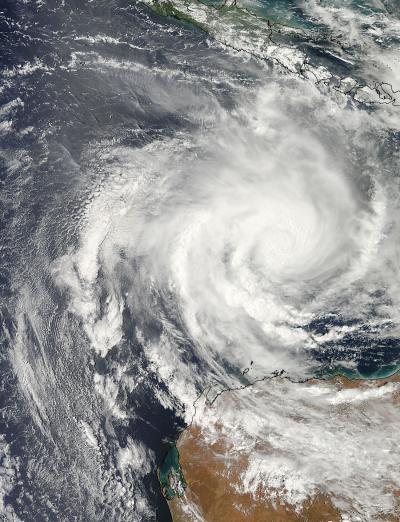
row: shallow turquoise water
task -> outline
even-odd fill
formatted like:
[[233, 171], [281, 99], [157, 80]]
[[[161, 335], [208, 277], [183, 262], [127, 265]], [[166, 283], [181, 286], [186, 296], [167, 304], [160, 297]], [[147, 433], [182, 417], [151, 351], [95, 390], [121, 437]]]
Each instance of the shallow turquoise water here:
[[[278, 22], [296, 27], [308, 28], [313, 28], [314, 27], [313, 23], [304, 16], [299, 8], [299, 2], [294, 0], [242, 0], [238, 0], [237, 5], [246, 9], [273, 22]], [[219, 7], [223, 6], [224, 2], [220, 0], [200, 0], [205, 4], [210, 6]], [[228, 0], [228, 4], [232, 4], [232, 0]]]
[[329, 379], [336, 376], [342, 376], [354, 380], [373, 380], [384, 379], [396, 374], [400, 371], [400, 365], [390, 365], [377, 369], [375, 372], [366, 373], [362, 373], [357, 370], [355, 370], [338, 366], [327, 371], [317, 372], [317, 378]]
[[[321, 29], [325, 27], [305, 14], [302, 8], [302, 2], [298, 0], [237, 0], [237, 6], [245, 8], [256, 14], [272, 21], [304, 29]], [[349, 0], [326, 0], [320, 2], [321, 6], [336, 8], [347, 9], [362, 13], [366, 15], [376, 13], [385, 12], [385, 8], [373, 4], [375, 3], [368, 0], [353, 1]], [[220, 7], [224, 5], [224, 0], [201, 0], [201, 2], [209, 6]], [[227, 0], [226, 4], [232, 4], [234, 0]]]
[[179, 453], [175, 444], [172, 444], [159, 470], [159, 480], [165, 497], [169, 500], [179, 495], [179, 491], [173, 487], [172, 487], [170, 479], [171, 475], [175, 477], [182, 490], [186, 487], [186, 483], [182, 471], [179, 460]]

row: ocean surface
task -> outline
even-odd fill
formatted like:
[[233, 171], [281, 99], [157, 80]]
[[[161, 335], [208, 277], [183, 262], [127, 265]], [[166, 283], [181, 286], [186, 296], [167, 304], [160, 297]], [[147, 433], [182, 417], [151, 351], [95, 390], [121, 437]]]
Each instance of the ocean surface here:
[[[284, 371], [292, 383], [339, 373], [355, 378], [378, 378], [398, 371], [400, 360], [399, 327], [400, 323], [399, 252], [400, 15], [397, 1], [309, 1], [165, 2], [117, 0], [17, 0], [0, 2], [0, 198], [1, 220], [0, 249], [1, 332], [0, 519], [7, 521], [172, 521], [156, 474], [171, 444], [193, 416], [193, 404], [207, 385], [222, 389]], [[373, 506], [367, 506], [361, 520], [376, 520]], [[261, 399], [250, 407], [265, 419]]]

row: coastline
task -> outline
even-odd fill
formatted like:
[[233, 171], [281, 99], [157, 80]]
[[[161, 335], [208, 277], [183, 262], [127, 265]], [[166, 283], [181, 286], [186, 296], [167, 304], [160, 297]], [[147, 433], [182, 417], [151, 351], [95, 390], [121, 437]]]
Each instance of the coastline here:
[[[233, 471], [231, 465], [227, 466], [225, 460], [229, 452], [222, 441], [208, 445], [203, 435], [201, 427], [196, 422], [197, 407], [195, 403], [195, 411], [191, 423], [181, 432], [173, 446], [176, 450], [178, 466], [171, 475], [172, 481], [176, 489], [175, 493], [166, 498], [174, 522], [185, 522], [201, 520], [204, 513], [208, 513], [207, 522], [236, 522], [269, 520], [275, 522], [341, 522], [342, 514], [329, 496], [322, 493], [308, 499], [303, 504], [301, 510], [272, 497], [268, 503], [249, 494], [239, 493], [232, 485], [246, 466], [246, 457], [238, 461], [237, 469]], [[327, 384], [332, 385], [339, 390], [353, 390], [357, 388], [379, 388], [387, 384], [400, 382], [400, 373], [398, 369], [389, 376], [377, 378], [351, 378], [340, 373], [324, 378], [311, 378], [296, 384], [308, 386]], [[222, 390], [211, 402], [206, 398], [210, 388], [206, 388], [199, 396], [196, 403], [203, 399], [206, 408], [212, 408], [222, 393], [231, 392], [238, 393], [264, 381], [259, 379], [245, 387]], [[285, 375], [273, 375], [263, 380], [278, 379], [292, 381]], [[397, 520], [396, 515], [383, 519], [391, 522]], [[180, 474], [183, 482], [175, 481]]]

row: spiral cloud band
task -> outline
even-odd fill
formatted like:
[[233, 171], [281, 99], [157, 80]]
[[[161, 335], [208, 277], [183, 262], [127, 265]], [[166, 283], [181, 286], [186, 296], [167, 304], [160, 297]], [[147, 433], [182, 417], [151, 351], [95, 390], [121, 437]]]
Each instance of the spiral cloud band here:
[[310, 510], [330, 508], [325, 518], [316, 513], [315, 520], [374, 521], [399, 520], [400, 454], [396, 437], [399, 423], [400, 311], [399, 40], [398, 0], [221, 1], [185, 0], [94, 0], [89, 2], [16, 0], [0, 10], [2, 63], [0, 74], [1, 285], [1, 335], [0, 518], [15, 521], [170, 521], [169, 489], [186, 494], [172, 501], [186, 522], [237, 520], [231, 510], [242, 520], [309, 519]]
[[[145, 305], [153, 316], [164, 317], [163, 331], [190, 339], [200, 360], [221, 376], [233, 368], [242, 369], [252, 363], [260, 375], [282, 368], [294, 372], [307, 373], [310, 364], [307, 351], [318, 346], [318, 335], [313, 335], [308, 325], [320, 317], [337, 311], [350, 318], [363, 313], [353, 299], [355, 287], [361, 300], [371, 291], [377, 270], [378, 248], [384, 237], [387, 201], [376, 171], [374, 178], [353, 163], [338, 132], [344, 129], [355, 141], [367, 139], [356, 131], [345, 108], [327, 106], [315, 89], [312, 97], [301, 99], [303, 85], [299, 83], [297, 105], [302, 107], [302, 114], [291, 113], [292, 108], [283, 86], [279, 95], [264, 89], [229, 114], [217, 110], [214, 129], [202, 134], [157, 142], [133, 153], [118, 150], [118, 160], [104, 157], [113, 172], [86, 211], [86, 231], [75, 257], [81, 282], [86, 280], [83, 304], [81, 293], [72, 301], [89, 321], [90, 337], [103, 344], [99, 352], [106, 353], [121, 333], [120, 310], [125, 299], [137, 318]], [[114, 285], [108, 289], [107, 313], [98, 320], [95, 290], [89, 289], [98, 276], [99, 264]], [[131, 280], [136, 296], [119, 289], [121, 271]], [[59, 278], [65, 282], [71, 272], [54, 268]], [[367, 136], [372, 123], [365, 117], [362, 123]], [[322, 114], [326, 117], [324, 129], [316, 121]], [[332, 328], [324, 338], [341, 333]]]

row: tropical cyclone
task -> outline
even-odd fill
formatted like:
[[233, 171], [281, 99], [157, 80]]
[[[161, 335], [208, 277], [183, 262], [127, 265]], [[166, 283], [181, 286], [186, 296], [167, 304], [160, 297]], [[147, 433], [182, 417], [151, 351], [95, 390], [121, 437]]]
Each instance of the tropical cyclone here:
[[[209, 365], [222, 382], [232, 377], [224, 362], [238, 369], [248, 366], [251, 360], [255, 361], [254, 369], [261, 376], [280, 368], [303, 375], [310, 372], [312, 365], [308, 359], [312, 349], [329, 340], [329, 336], [313, 334], [310, 322], [339, 309], [342, 318], [364, 315], [363, 307], [356, 306], [352, 296], [356, 287], [359, 300], [369, 301], [369, 295], [374, 285], [381, 286], [377, 279], [390, 274], [381, 271], [380, 244], [387, 239], [384, 234], [387, 212], [391, 204], [390, 196], [382, 187], [380, 177], [351, 163], [337, 128], [357, 125], [353, 115], [338, 109], [332, 124], [326, 122], [325, 127], [301, 127], [293, 112], [303, 104], [304, 115], [312, 109], [327, 116], [330, 110], [314, 87], [314, 97], [309, 87], [298, 82], [298, 100], [290, 100], [290, 90], [279, 84], [260, 90], [255, 98], [229, 116], [223, 114], [212, 139], [194, 136], [189, 143], [160, 143], [149, 163], [151, 182], [142, 183], [137, 204], [121, 217], [121, 230], [129, 229], [126, 244], [132, 257], [140, 257], [143, 273], [170, 299], [165, 301], [171, 314], [179, 317], [185, 332], [193, 341], [197, 358]], [[343, 157], [333, 157], [328, 141], [334, 140]], [[350, 330], [344, 325], [335, 330], [338, 339]], [[107, 242], [120, 242], [123, 236], [109, 234]], [[361, 115], [365, 127], [356, 139], [362, 141], [361, 133], [368, 129], [368, 119]], [[148, 152], [140, 151], [136, 161], [146, 161]], [[165, 333], [172, 324], [165, 321]], [[379, 324], [384, 318], [374, 317]]]
[[[79, 250], [53, 264], [53, 274], [58, 284], [69, 288], [74, 313], [81, 314], [94, 348], [105, 358], [122, 333], [122, 316], [117, 312], [125, 306], [136, 320], [134, 334], [147, 359], [176, 402], [160, 392], [159, 397], [169, 409], [182, 403], [186, 422], [190, 420], [197, 391], [217, 381], [221, 389], [260, 379], [253, 387], [221, 394], [211, 409], [206, 403], [197, 412], [191, 429], [193, 456], [198, 445], [214, 452], [213, 443], [221, 445], [218, 462], [229, 462], [226, 474], [235, 499], [243, 495], [257, 507], [283, 503], [294, 516], [301, 510], [318, 510], [323, 504], [331, 515], [339, 512], [363, 521], [395, 511], [394, 493], [399, 487], [396, 435], [399, 414], [392, 400], [398, 384], [371, 390], [368, 385], [352, 395], [325, 382], [308, 385], [294, 382], [314, 375], [321, 367], [339, 365], [355, 372], [368, 354], [368, 344], [386, 342], [398, 320], [397, 242], [397, 231], [398, 199], [393, 190], [397, 182], [386, 174], [391, 158], [383, 166], [381, 136], [386, 136], [384, 126], [372, 115], [350, 106], [340, 98], [327, 100], [313, 84], [296, 78], [288, 82], [271, 80], [252, 91], [237, 89], [236, 105], [228, 112], [207, 99], [214, 118], [208, 132], [181, 133], [131, 151], [121, 147], [114, 151], [117, 167], [88, 207]], [[108, 313], [99, 322], [96, 286], [99, 269], [104, 279], [110, 283], [100, 307]], [[363, 344], [356, 361], [344, 351], [349, 334], [358, 335]], [[292, 380], [278, 379], [262, 382], [262, 376], [284, 368]], [[331, 342], [336, 350], [321, 362], [317, 358]], [[373, 371], [382, 371], [373, 348]], [[118, 286], [121, 280], [130, 282], [126, 294]], [[158, 320], [160, 334], [154, 333], [154, 317]], [[191, 466], [183, 448], [183, 464]], [[109, 169], [115, 157], [107, 156]], [[188, 473], [188, 492], [193, 484]]]
[[396, 50], [398, 42], [394, 1], [271, 2], [267, 4], [207, 6], [197, 1], [145, 5], [128, 0], [60, 1], [15, 0], [9, 10], [0, 10], [0, 20], [7, 29], [0, 46], [5, 57], [0, 86], [2, 98], [0, 112], [2, 201], [6, 203], [0, 249], [5, 266], [1, 273], [1, 375], [6, 403], [1, 408], [0, 519], [29, 521], [58, 520], [164, 522], [171, 519], [164, 495], [170, 496], [168, 479], [183, 492], [177, 452], [172, 449], [160, 469], [163, 457], [186, 423], [178, 444], [187, 484], [185, 497], [170, 504], [185, 522], [193, 518], [222, 522], [229, 517], [272, 521], [278, 518], [367, 522], [398, 520], [396, 496], [399, 489], [398, 382], [358, 381], [359, 386], [314, 379], [340, 373], [351, 377], [378, 378], [394, 372], [400, 366], [399, 165]]
[[[398, 386], [391, 383], [384, 391], [363, 389], [354, 398], [326, 383], [309, 386], [294, 381], [308, 378], [327, 365], [331, 371], [340, 366], [359, 374], [366, 366], [379, 373], [398, 362], [398, 350], [376, 359], [382, 351], [376, 349], [396, 335], [399, 298], [397, 256], [398, 181], [393, 177], [395, 159], [385, 148], [392, 132], [381, 115], [362, 110], [340, 92], [327, 97], [315, 84], [298, 76], [263, 75], [251, 88], [235, 83], [228, 110], [217, 98], [185, 91], [174, 103], [190, 123], [190, 129], [161, 137], [134, 149], [121, 144], [97, 155], [111, 173], [97, 186], [95, 197], [87, 204], [78, 247], [52, 263], [52, 274], [58, 287], [68, 290], [70, 311], [82, 319], [86, 333], [99, 357], [106, 359], [123, 339], [125, 317], [134, 318], [129, 333], [142, 349], [147, 366], [167, 389], [167, 394], [156, 388], [157, 398], [168, 409], [176, 408], [189, 421], [198, 391], [217, 381], [223, 390], [285, 368], [293, 381], [277, 379], [220, 396], [212, 409], [205, 403], [193, 426], [198, 445], [222, 444], [221, 463], [229, 449], [233, 476], [228, 475], [233, 493], [271, 506], [281, 501], [294, 513], [327, 502], [331, 513], [377, 517], [374, 494], [383, 513], [394, 512], [393, 490], [398, 489], [397, 458], [382, 458], [395, 450], [395, 424], [399, 418], [391, 399]], [[106, 398], [112, 389], [113, 416], [124, 419], [124, 407], [118, 402], [119, 390], [133, 386], [118, 363], [112, 376], [95, 376], [95, 385]], [[170, 71], [161, 71], [164, 88], [173, 90]], [[354, 337], [363, 347], [354, 354]], [[386, 443], [378, 446], [384, 428]], [[372, 467], [377, 472], [366, 479]], [[100, 278], [105, 288], [98, 288]]]

